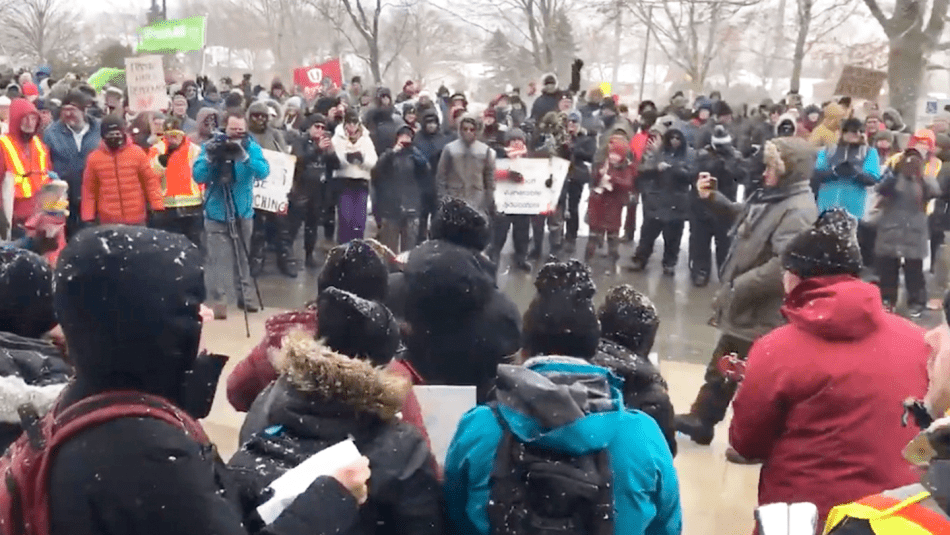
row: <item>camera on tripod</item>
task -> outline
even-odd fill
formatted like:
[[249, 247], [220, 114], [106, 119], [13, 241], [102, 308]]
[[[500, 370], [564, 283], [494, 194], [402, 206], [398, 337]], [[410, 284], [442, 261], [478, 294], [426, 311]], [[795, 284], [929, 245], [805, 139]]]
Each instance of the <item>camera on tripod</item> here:
[[231, 139], [225, 134], [219, 133], [206, 144], [206, 151], [212, 161], [216, 163], [230, 161], [242, 161], [246, 158], [247, 154], [240, 140]]

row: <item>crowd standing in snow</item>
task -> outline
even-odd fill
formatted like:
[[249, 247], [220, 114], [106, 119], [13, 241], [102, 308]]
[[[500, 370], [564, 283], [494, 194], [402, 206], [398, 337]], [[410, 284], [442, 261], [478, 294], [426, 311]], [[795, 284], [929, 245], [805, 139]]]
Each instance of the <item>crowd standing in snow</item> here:
[[[810, 502], [817, 507], [817, 524], [834, 534], [944, 533], [949, 530], [950, 328], [944, 323], [927, 333], [896, 313], [903, 269], [908, 316], [918, 318], [927, 307], [950, 314], [950, 165], [950, 115], [912, 133], [896, 111], [843, 99], [805, 107], [796, 94], [737, 112], [717, 93], [689, 102], [680, 91], [664, 107], [646, 99], [633, 107], [595, 87], [581, 92], [582, 61], [577, 60], [567, 88], [551, 73], [521, 90], [507, 89], [482, 107], [443, 86], [434, 94], [409, 81], [396, 98], [386, 86], [364, 91], [359, 77], [314, 95], [274, 80], [269, 88], [200, 78], [170, 85], [167, 110], [132, 114], [121, 86], [98, 91], [71, 75], [54, 81], [45, 67], [0, 84], [0, 176], [0, 349], [0, 435], [7, 454], [0, 459], [0, 533], [59, 534], [525, 534], [682, 534], [676, 434], [707, 446], [732, 405], [728, 460], [760, 465], [759, 504]], [[631, 271], [649, 270], [656, 240], [662, 236], [661, 272], [674, 275], [686, 227], [689, 279], [697, 288], [718, 282], [711, 323], [721, 333], [690, 411], [676, 416], [660, 369], [649, 359], [661, 319], [649, 298], [627, 283], [609, 288], [596, 308], [596, 272], [619, 273], [622, 245], [632, 246]], [[226, 378], [227, 400], [244, 415], [238, 452], [225, 463], [202, 429], [227, 358], [199, 348], [204, 321], [225, 320], [233, 304], [251, 314], [263, 307], [258, 281], [272, 253], [277, 271], [293, 279], [301, 269], [320, 270], [311, 303], [267, 318], [265, 336]], [[519, 158], [566, 160], [567, 175], [554, 208], [543, 214], [505, 213], [496, 201], [496, 189], [524, 183]], [[413, 385], [475, 386], [478, 406], [462, 417], [445, 459], [436, 459]], [[276, 480], [319, 452], [350, 439], [361, 454], [297, 490], [271, 515]], [[294, 155], [296, 161], [285, 211], [255, 205], [254, 186], [272, 173], [264, 150]], [[496, 283], [500, 264], [534, 275], [535, 297], [523, 314]], [[577, 248], [582, 221], [590, 229], [582, 255]], [[501, 262], [510, 231], [513, 244], [510, 263]], [[924, 266], [928, 256], [934, 281], [927, 287]], [[295, 254], [302, 226], [303, 259]]]

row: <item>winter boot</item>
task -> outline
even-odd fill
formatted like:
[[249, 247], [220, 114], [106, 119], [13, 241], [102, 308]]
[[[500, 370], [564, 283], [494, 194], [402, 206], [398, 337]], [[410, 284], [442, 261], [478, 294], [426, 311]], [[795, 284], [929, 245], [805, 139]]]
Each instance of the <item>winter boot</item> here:
[[264, 260], [263, 252], [261, 251], [260, 255], [252, 255], [249, 259], [249, 266], [250, 274], [252, 278], [258, 278], [263, 273], [264, 265], [265, 261]]
[[284, 254], [279, 254], [277, 258], [277, 267], [282, 274], [289, 278], [297, 278], [299, 270], [297, 261], [288, 255]]
[[320, 265], [314, 255], [314, 253], [312, 250], [305, 253], [305, 265], [307, 269], [317, 269]]
[[675, 424], [676, 430], [688, 436], [695, 442], [700, 445], [710, 445], [714, 437], [714, 425], [701, 419], [700, 417], [694, 414], [686, 414], [675, 416]]
[[629, 270], [636, 272], [640, 272], [644, 270], [646, 266], [646, 260], [636, 256], [632, 257], [632, 263]]
[[525, 257], [516, 257], [513, 262], [514, 267], [522, 271], [528, 272], [532, 272], [532, 267]]

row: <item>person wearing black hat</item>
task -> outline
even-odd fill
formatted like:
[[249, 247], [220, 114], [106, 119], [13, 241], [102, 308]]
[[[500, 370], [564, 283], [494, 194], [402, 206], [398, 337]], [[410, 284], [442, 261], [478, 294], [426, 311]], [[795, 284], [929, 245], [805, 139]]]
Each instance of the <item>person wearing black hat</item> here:
[[69, 186], [69, 212], [66, 229], [67, 236], [71, 236], [78, 231], [81, 219], [81, 202], [82, 176], [88, 156], [100, 145], [100, 120], [88, 117], [85, 113], [88, 101], [84, 93], [73, 89], [64, 98], [60, 108], [59, 119], [46, 129], [43, 138], [48, 148], [51, 167]]
[[885, 311], [878, 288], [857, 278], [862, 266], [855, 221], [845, 210], [837, 209], [822, 214], [814, 225], [795, 236], [781, 254], [785, 300], [782, 311], [789, 324], [778, 327], [752, 344], [743, 380], [734, 401], [728, 441], [734, 450], [727, 455], [732, 461], [762, 461], [758, 490], [759, 504], [807, 500], [817, 506], [820, 526], [833, 506], [886, 489], [915, 483], [918, 475], [907, 466], [901, 453], [918, 430], [901, 425], [904, 399], [926, 393], [929, 348], [920, 329], [908, 321]]
[[433, 107], [423, 110], [420, 117], [421, 126], [413, 140], [413, 145], [421, 151], [429, 164], [431, 172], [422, 191], [422, 203], [420, 212], [418, 242], [424, 241], [428, 236], [429, 219], [434, 213], [437, 207], [437, 199], [435, 177], [435, 172], [438, 168], [443, 149], [454, 137], [443, 132], [437, 110]]
[[712, 107], [711, 120], [707, 122], [704, 128], [696, 135], [694, 149], [701, 150], [710, 144], [714, 132], [715, 126], [720, 125], [724, 127], [735, 140], [737, 137], [733, 121], [733, 110], [726, 102], [721, 100], [713, 103]]
[[[703, 287], [708, 284], [712, 270], [712, 261], [711, 248], [715, 239], [715, 256], [717, 269], [723, 265], [731, 244], [729, 232], [733, 223], [729, 217], [719, 214], [700, 199], [694, 187], [690, 196], [690, 218], [689, 265], [693, 284], [697, 287]], [[701, 174], [706, 173], [717, 178], [716, 189], [733, 202], [737, 200], [738, 185], [747, 183], [748, 175], [744, 159], [735, 147], [731, 136], [725, 128], [719, 125], [714, 130], [710, 145], [700, 151], [697, 160], [697, 172]]]
[[304, 126], [304, 134], [293, 144], [292, 153], [296, 158], [294, 178], [289, 198], [289, 231], [291, 243], [295, 242], [300, 226], [304, 224], [304, 240], [305, 266], [311, 270], [319, 266], [314, 254], [317, 241], [319, 226], [323, 221], [326, 191], [333, 171], [341, 165], [331, 143], [332, 132], [328, 131], [326, 118], [317, 112], [307, 117]]
[[[188, 534], [265, 532], [290, 533], [304, 525], [325, 532], [345, 531], [357, 521], [359, 496], [365, 491], [366, 470], [356, 479], [339, 475], [318, 479], [271, 524], [263, 527], [254, 500], [243, 502], [226, 469], [195, 419], [205, 417], [225, 358], [198, 352], [203, 322], [198, 309], [206, 295], [199, 249], [182, 236], [151, 229], [111, 226], [89, 229], [75, 236], [63, 252], [55, 276], [54, 307], [68, 341], [69, 355], [77, 374], [58, 400], [56, 412], [86, 403], [99, 394], [125, 393], [124, 403], [135, 403], [136, 396], [150, 396], [151, 412], [163, 412], [181, 424], [171, 424], [157, 417], [121, 416], [121, 408], [113, 418], [84, 430], [52, 452], [47, 497], [50, 535], [105, 533], [124, 535], [147, 532]], [[78, 488], [87, 490], [81, 495], [73, 491]], [[6, 515], [0, 521], [13, 522]]]
[[381, 155], [374, 170], [371, 183], [374, 194], [374, 213], [379, 223], [379, 241], [397, 254], [410, 249], [414, 246], [418, 237], [418, 220], [422, 207], [423, 193], [426, 189], [432, 171], [424, 154], [412, 144], [415, 132], [409, 125], [403, 125], [397, 131], [396, 142]]

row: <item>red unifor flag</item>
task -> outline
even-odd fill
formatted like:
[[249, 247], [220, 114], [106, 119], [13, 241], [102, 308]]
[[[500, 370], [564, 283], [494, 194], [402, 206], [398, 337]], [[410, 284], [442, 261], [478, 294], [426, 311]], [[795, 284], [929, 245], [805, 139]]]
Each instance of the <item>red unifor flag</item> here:
[[335, 85], [338, 88], [342, 88], [343, 82], [341, 63], [340, 59], [336, 58], [321, 64], [307, 67], [302, 67], [294, 69], [294, 84], [306, 88], [316, 88], [321, 87], [325, 89]]

